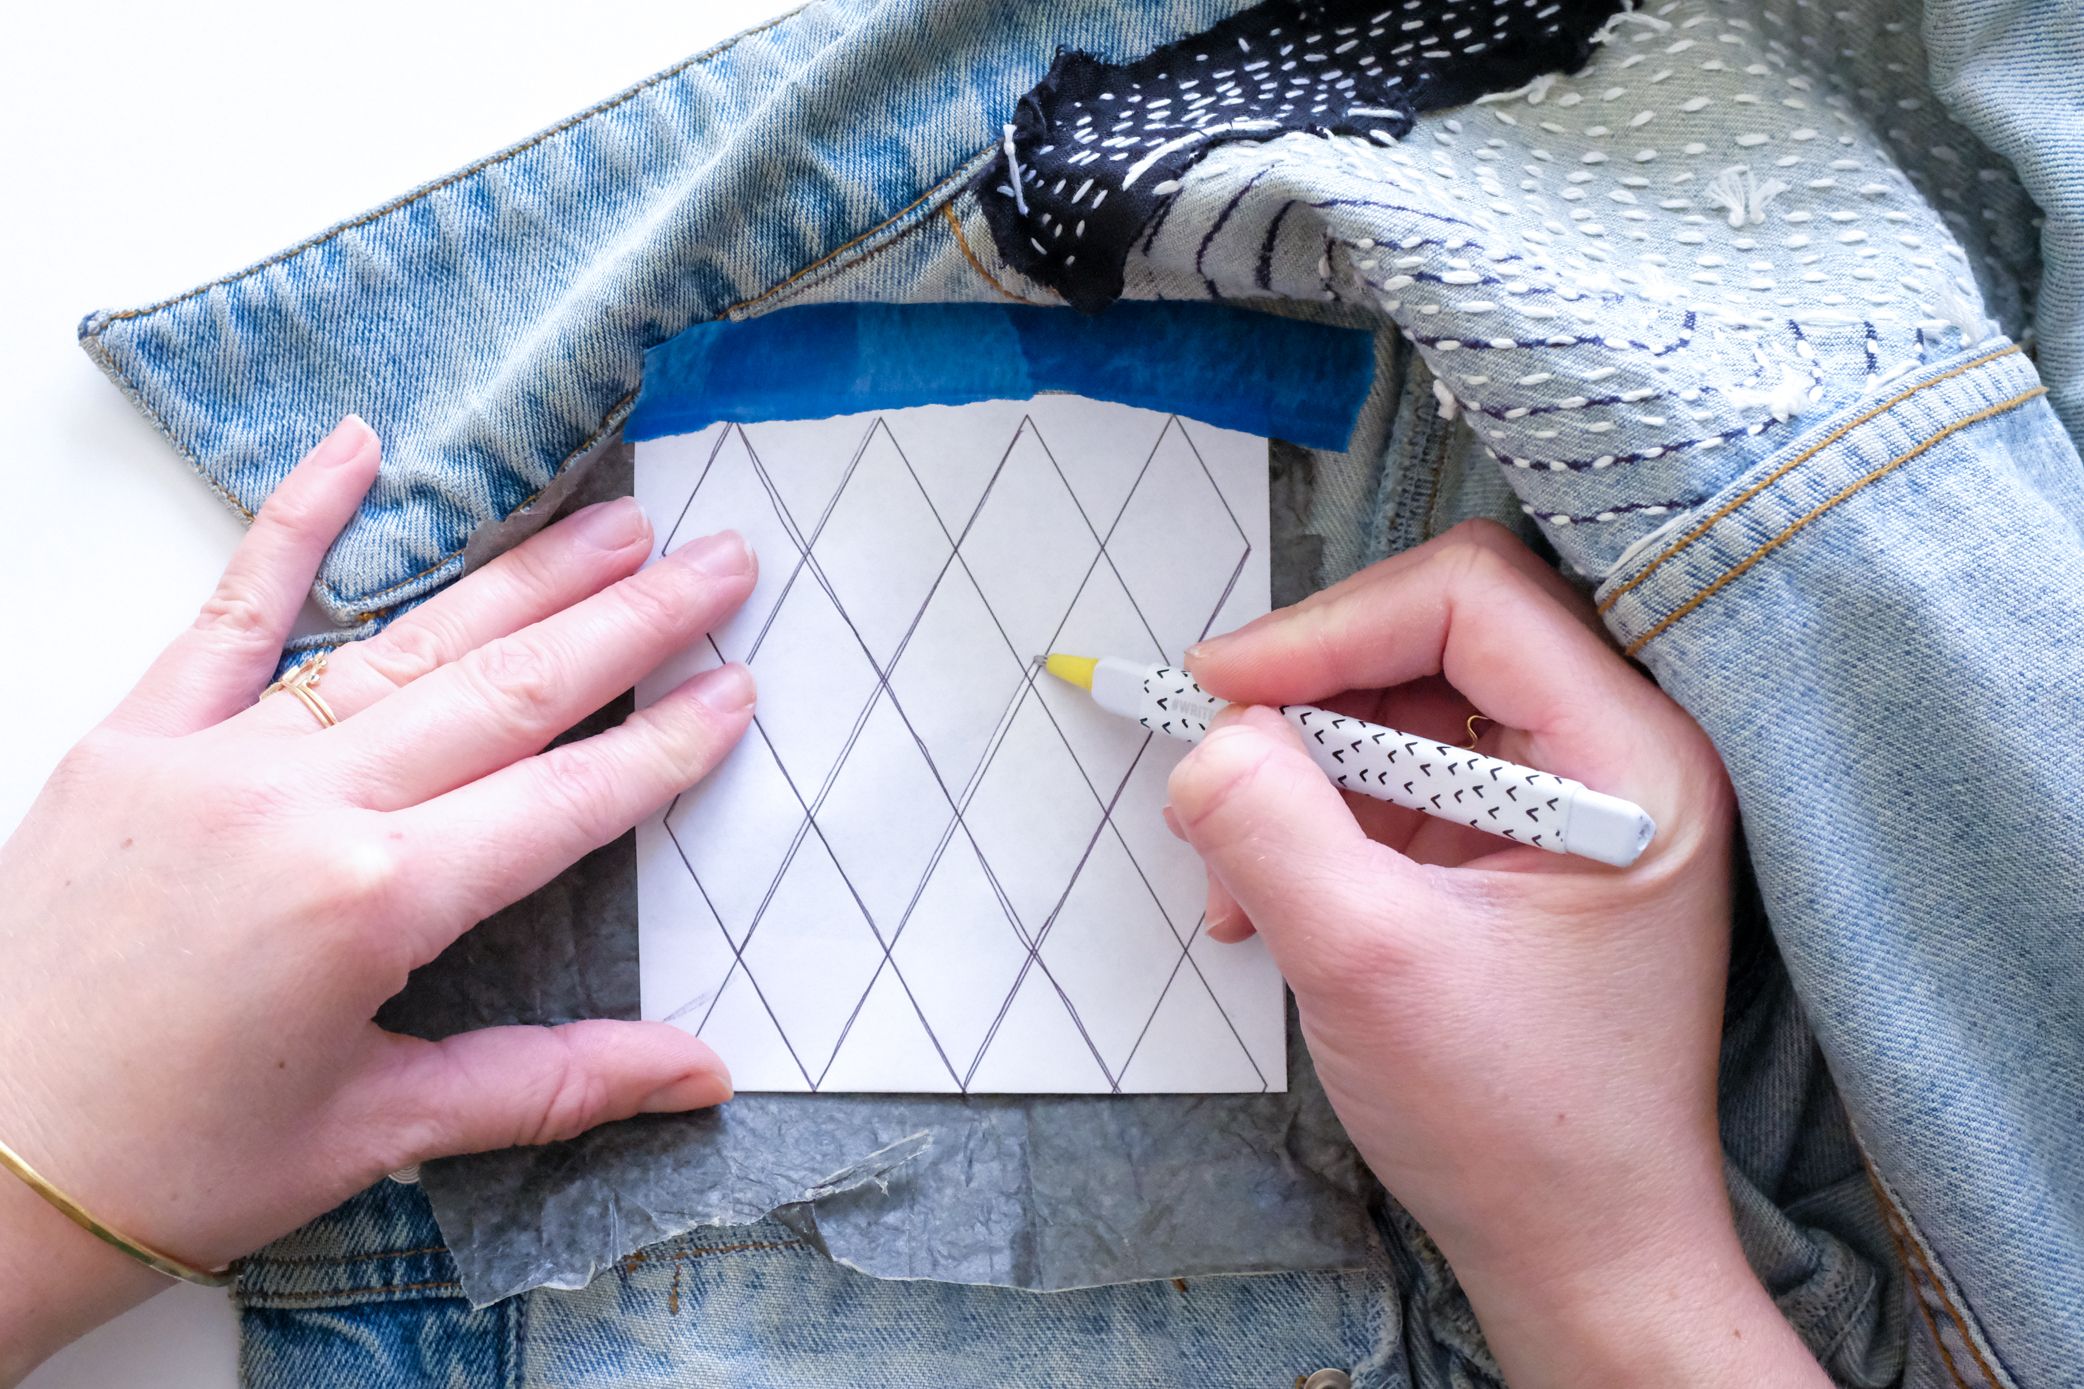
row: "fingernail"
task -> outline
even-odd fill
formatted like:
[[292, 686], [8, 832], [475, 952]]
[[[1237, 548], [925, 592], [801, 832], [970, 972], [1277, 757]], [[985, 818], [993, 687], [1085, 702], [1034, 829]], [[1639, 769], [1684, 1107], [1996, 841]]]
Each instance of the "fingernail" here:
[[1183, 655], [1183, 663], [1190, 667], [1206, 656], [1215, 643], [1211, 640], [1197, 643], [1187, 648]]
[[1211, 878], [1204, 910], [1205, 933], [1221, 943], [1236, 943], [1250, 934], [1248, 923], [1238, 903]]
[[728, 664], [695, 677], [684, 687], [691, 697], [720, 714], [736, 715], [753, 705], [756, 697], [756, 685], [750, 673], [743, 665]]
[[727, 530], [694, 541], [676, 551], [675, 558], [715, 577], [734, 577], [749, 572], [753, 566], [752, 552], [743, 537], [735, 531]]
[[359, 416], [351, 413], [342, 418], [330, 432], [308, 453], [306, 461], [317, 467], [329, 467], [339, 465], [359, 457], [374, 438], [373, 431]]
[[1265, 705], [1254, 705], [1244, 706], [1237, 716], [1237, 722], [1247, 723], [1268, 734], [1278, 736], [1288, 727], [1286, 719], [1276, 710]]
[[698, 1071], [659, 1088], [646, 1097], [638, 1109], [643, 1113], [676, 1113], [715, 1106], [733, 1098], [732, 1080], [719, 1061], [715, 1070]]
[[1173, 807], [1169, 803], [1161, 808], [1161, 814], [1165, 824], [1174, 837], [1184, 842], [1187, 837]]
[[576, 513], [572, 519], [573, 528], [580, 538], [597, 549], [611, 552], [623, 550], [637, 541], [645, 530], [645, 520], [642, 508], [633, 497], [624, 497], [590, 506]]

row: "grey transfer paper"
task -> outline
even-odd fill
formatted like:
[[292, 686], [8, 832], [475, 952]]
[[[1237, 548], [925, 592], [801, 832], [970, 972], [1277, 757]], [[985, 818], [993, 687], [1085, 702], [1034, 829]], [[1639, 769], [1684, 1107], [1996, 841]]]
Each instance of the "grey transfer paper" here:
[[[874, 1275], [1053, 1289], [1153, 1278], [1364, 1265], [1376, 1243], [1367, 1209], [1378, 1188], [1339, 1127], [1290, 1024], [1287, 1093], [1243, 1096], [912, 1097], [791, 1094], [745, 1095], [710, 1113], [633, 1119], [561, 1144], [428, 1163], [422, 1178], [470, 1299], [480, 1305], [538, 1286], [577, 1287], [643, 1246], [699, 1226], [740, 1226], [773, 1212], [840, 1262]], [[381, 1021], [404, 1031], [440, 1036], [474, 1026], [640, 1015], [634, 836], [624, 837], [461, 939], [391, 1003]], [[566, 500], [572, 507], [631, 488], [629, 452], [618, 445]], [[1280, 473], [1295, 451], [1276, 445], [1273, 549], [1296, 542], [1299, 518]], [[628, 713], [626, 698], [573, 732], [579, 737]]]

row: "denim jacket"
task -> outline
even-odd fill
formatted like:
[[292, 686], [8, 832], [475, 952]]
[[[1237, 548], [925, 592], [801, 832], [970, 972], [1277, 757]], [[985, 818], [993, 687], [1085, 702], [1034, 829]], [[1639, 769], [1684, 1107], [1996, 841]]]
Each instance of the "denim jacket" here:
[[[1430, 111], [1381, 136], [1302, 129], [1213, 145], [1178, 175], [1121, 255], [1124, 294], [1266, 303], [1377, 327], [1384, 369], [1376, 403], [1348, 451], [1317, 453], [1286, 563], [1320, 584], [1477, 513], [1512, 519], [1591, 589], [1614, 639], [1707, 727], [1735, 781], [1757, 896], [1740, 927], [1723, 1064], [1723, 1140], [1740, 1233], [1767, 1288], [1840, 1383], [2033, 1387], [2084, 1383], [2084, 745], [2084, 472], [2066, 429], [2083, 423], [2084, 16], [2036, 0], [1667, 0], [1604, 23], [1582, 68]], [[334, 417], [356, 409], [385, 437], [386, 472], [322, 573], [318, 597], [349, 634], [454, 579], [480, 529], [552, 502], [627, 416], [647, 349], [694, 323], [821, 301], [1062, 301], [1047, 268], [1008, 241], [1007, 127], [1064, 47], [1124, 62], [1202, 33], [1243, 7], [1229, 0], [993, 6], [970, 0], [819, 0], [495, 155], [251, 267], [152, 306], [88, 317], [84, 345], [228, 504], [248, 513]], [[1043, 1294], [874, 1280], [814, 1257], [779, 1223], [691, 1234], [640, 1252], [581, 1292], [542, 1291], [474, 1311], [416, 1193], [383, 1189], [253, 1262], [242, 1285], [249, 1383], [1282, 1383], [1330, 1369], [1372, 1385], [1492, 1384], [1497, 1377], [1466, 1304], [1420, 1230], [1386, 1205], [1370, 1267]]]

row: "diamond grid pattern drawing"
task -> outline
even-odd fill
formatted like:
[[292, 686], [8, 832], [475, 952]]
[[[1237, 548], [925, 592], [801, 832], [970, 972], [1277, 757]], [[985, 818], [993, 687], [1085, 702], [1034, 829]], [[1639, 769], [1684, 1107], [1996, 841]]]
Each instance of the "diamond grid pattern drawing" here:
[[[1156, 826], [1167, 772], [1183, 751], [1040, 676], [1032, 658], [1054, 648], [1167, 660], [1215, 627], [1266, 610], [1266, 443], [1155, 412], [1052, 397], [722, 429], [638, 446], [638, 489], [673, 525], [659, 552], [727, 524], [745, 532], [761, 554], [762, 577], [744, 612], [672, 667], [673, 680], [724, 659], [747, 661], [762, 683], [755, 727], [718, 773], [639, 830], [644, 1016], [668, 1019], [716, 1044], [742, 1089], [1009, 1092], [1237, 1091], [1285, 1088], [1283, 988], [1256, 941], [1207, 969], [1191, 855]], [[656, 678], [638, 691], [647, 703], [671, 686]], [[1073, 453], [1068, 466], [1037, 419]]]

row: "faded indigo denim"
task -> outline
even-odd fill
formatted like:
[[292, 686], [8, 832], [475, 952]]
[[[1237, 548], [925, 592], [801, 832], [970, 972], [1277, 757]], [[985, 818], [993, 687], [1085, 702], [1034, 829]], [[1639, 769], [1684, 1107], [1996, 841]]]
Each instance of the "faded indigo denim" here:
[[[1291, 546], [1325, 581], [1475, 513], [1515, 519], [1592, 589], [1612, 634], [1708, 728], [1736, 783], [1758, 893], [1733, 973], [1722, 1110], [1731, 1189], [1746, 1248], [1780, 1305], [1841, 1383], [2036, 1388], [2084, 1383], [2084, 741], [2084, 472], [2062, 420], [2079, 423], [2084, 12], [2050, 0], [1660, 0], [1616, 24], [1586, 69], [1499, 100], [1425, 114], [1400, 142], [1296, 135], [1215, 150], [1191, 169], [1126, 266], [1130, 296], [1266, 301], [1380, 329], [1383, 389], [1346, 454], [1317, 454]], [[457, 576], [470, 537], [539, 496], [623, 420], [645, 350], [694, 322], [817, 301], [1051, 300], [998, 256], [979, 201], [1004, 120], [1063, 45], [1129, 58], [1241, 8], [1225, 0], [1001, 6], [974, 0], [825, 0], [688, 63], [529, 141], [249, 269], [152, 307], [88, 318], [86, 346], [228, 503], [248, 511], [341, 412], [357, 409], [385, 436], [386, 475], [322, 574], [321, 599], [343, 624], [380, 617]], [[415, 1195], [381, 1191], [255, 1262], [244, 1286], [249, 1383], [546, 1384], [1288, 1383], [1324, 1362], [1375, 1386], [1492, 1384], [1496, 1373], [1447, 1270], [1393, 1206], [1383, 1212], [1384, 1262], [1366, 1271], [1047, 1294], [860, 1283], [759, 1225], [670, 1241], [589, 1287], [469, 1311]]]

